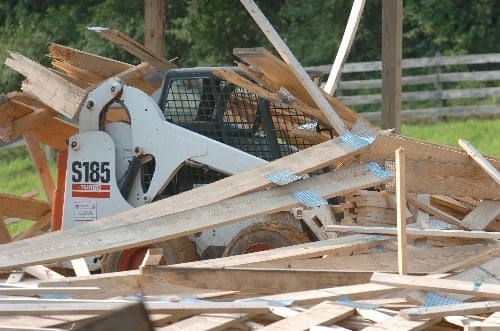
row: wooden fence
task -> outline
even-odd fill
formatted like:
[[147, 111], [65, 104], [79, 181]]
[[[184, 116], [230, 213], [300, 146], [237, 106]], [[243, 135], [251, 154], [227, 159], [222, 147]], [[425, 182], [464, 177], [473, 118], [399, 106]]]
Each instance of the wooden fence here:
[[[402, 117], [405, 122], [415, 120], [434, 119], [441, 119], [451, 117], [490, 117], [500, 115], [500, 53], [488, 54], [467, 55], [459, 56], [440, 56], [403, 60], [403, 70]], [[364, 115], [368, 119], [376, 123], [380, 123], [381, 95], [381, 89], [382, 83], [380, 78], [382, 66], [380, 61], [369, 62], [347, 63], [344, 67], [335, 95], [338, 99]], [[321, 71], [326, 75], [330, 73], [331, 64], [305, 68], [309, 70]]]

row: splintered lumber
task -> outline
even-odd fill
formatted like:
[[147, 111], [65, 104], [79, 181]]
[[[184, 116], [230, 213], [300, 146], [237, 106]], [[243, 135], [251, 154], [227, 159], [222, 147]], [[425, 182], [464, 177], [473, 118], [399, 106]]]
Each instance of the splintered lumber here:
[[333, 96], [335, 92], [338, 82], [342, 73], [342, 70], [347, 58], [358, 27], [365, 4], [365, 0], [354, 0], [352, 7], [343, 36], [328, 78], [326, 83], [324, 89], [329, 95]]
[[477, 282], [473, 282], [445, 279], [440, 279], [418, 276], [396, 275], [385, 273], [374, 273], [370, 281], [374, 283], [387, 285], [404, 288], [418, 289], [423, 290], [439, 292], [447, 292], [464, 294], [481, 297], [490, 298], [500, 298], [500, 285]]
[[500, 174], [498, 170], [494, 167], [475, 149], [470, 142], [459, 138], [458, 144], [465, 150], [469, 156], [474, 159], [485, 172], [500, 186]]
[[441, 318], [435, 318], [424, 320], [414, 321], [410, 321], [404, 318], [400, 315], [396, 315], [382, 322], [376, 324], [369, 327], [363, 328], [363, 331], [385, 331], [389, 330], [408, 331], [415, 331], [426, 330], [433, 325], [441, 321]]
[[476, 315], [500, 311], [500, 301], [482, 301], [484, 302], [465, 303], [446, 305], [426, 307], [421, 307], [402, 310], [400, 313], [405, 319], [412, 320], [419, 320], [428, 318], [441, 317], [449, 315]]
[[[0, 315], [8, 316], [19, 315], [48, 315], [52, 314], [57, 315], [94, 315], [121, 309], [130, 304], [130, 302], [108, 302], [104, 301], [100, 302], [83, 302], [79, 301], [73, 302], [69, 300], [65, 300], [61, 302], [53, 301], [55, 302], [46, 301], [42, 303], [30, 302], [12, 302], [5, 304], [0, 301]], [[267, 304], [260, 302], [192, 302], [188, 303], [154, 302], [145, 302], [145, 307], [150, 314], [188, 314], [193, 315], [205, 313], [251, 313], [255, 314], [268, 312], [268, 308]]]
[[45, 201], [17, 196], [3, 193], [0, 193], [0, 214], [10, 217], [17, 217], [22, 219], [31, 220], [36, 220], [42, 217], [51, 211], [50, 205]]
[[351, 307], [340, 306], [330, 301], [325, 301], [310, 308], [294, 316], [291, 316], [280, 321], [273, 323], [262, 328], [260, 330], [272, 331], [273, 330], [307, 330], [312, 326], [330, 323], [333, 324], [355, 314], [355, 308]]
[[[324, 198], [334, 197], [355, 190], [379, 185], [390, 180], [391, 177], [380, 178], [380, 170], [375, 170], [376, 174], [371, 169], [371, 165], [357, 165], [305, 179], [289, 184], [228, 199], [222, 203], [204, 206], [172, 214], [168, 214], [153, 203], [148, 206], [157, 210], [153, 215], [143, 213], [141, 207], [66, 230], [45, 234], [20, 243], [5, 244], [0, 254], [0, 269], [36, 264], [41, 264], [109, 252], [171, 239], [183, 236], [219, 226], [257, 217], [301, 205], [292, 195], [312, 188], [316, 194]], [[101, 223], [109, 225], [106, 229], [100, 228]]]
[[240, 0], [260, 28], [287, 64], [298, 82], [306, 92], [308, 96], [312, 99], [312, 103], [307, 103], [311, 106], [317, 105], [325, 115], [327, 121], [334, 130], [340, 135], [347, 133], [349, 131], [343, 122], [335, 112], [322, 94], [320, 89], [313, 82], [290, 50], [271, 24], [260, 10], [253, 0]]
[[477, 207], [462, 219], [461, 224], [465, 227], [472, 230], [482, 230], [488, 227], [489, 224], [497, 218], [500, 214], [500, 201], [487, 200], [483, 200]]
[[273, 262], [285, 261], [294, 258], [308, 258], [321, 256], [326, 254], [337, 253], [359, 249], [368, 248], [376, 246], [388, 239], [378, 236], [373, 236], [354, 235], [319, 241], [284, 247], [241, 255], [231, 256], [214, 259], [191, 262], [170, 266], [175, 269], [177, 266], [186, 267], [212, 267], [225, 268], [233, 266], [266, 261], [275, 261]]
[[[392, 134], [384, 135], [379, 134], [367, 152], [360, 155], [361, 162], [372, 161], [382, 164], [388, 160], [394, 161], [394, 151], [401, 146], [406, 150], [406, 188], [408, 193], [422, 193], [452, 196], [463, 196], [478, 199], [500, 200], [500, 191], [497, 184], [464, 152], [459, 149], [434, 144]], [[487, 157], [488, 161], [495, 167], [500, 168], [500, 158]]]
[[75, 67], [91, 72], [98, 75], [103, 80], [133, 67], [132, 65], [89, 53], [53, 43], [51, 43], [49, 47], [49, 56], [55, 60], [70, 64]]
[[4, 63], [26, 77], [22, 85], [22, 91], [33, 95], [55, 110], [71, 119], [75, 119], [83, 102], [86, 98], [88, 93], [87, 91], [67, 81], [36, 62], [29, 59], [18, 53], [13, 52], [9, 52], [9, 56]]
[[[255, 80], [265, 86], [273, 92], [277, 92], [282, 87], [286, 88], [294, 97], [304, 102], [309, 106], [313, 108], [317, 107], [315, 102], [309, 95], [300, 82], [291, 71], [288, 65], [268, 51], [263, 48], [237, 48], [233, 50], [233, 54], [258, 70], [265, 77], [262, 78], [258, 75], [254, 75]], [[351, 110], [336, 99], [325, 93], [323, 93], [324, 96], [343, 121], [350, 127], [358, 120], [363, 120], [361, 116]], [[329, 123], [324, 114], [318, 117], [325, 123]]]
[[152, 269], [144, 269], [142, 274], [155, 278], [159, 281], [164, 280], [174, 284], [196, 288], [214, 288], [222, 290], [247, 291], [266, 294], [279, 293], [290, 291], [312, 290], [311, 289], [364, 283], [368, 282], [371, 276], [372, 272], [360, 272], [316, 270], [260, 269], [240, 268], [203, 268], [172, 266], [174, 267], [160, 267]]
[[177, 68], [176, 65], [158, 56], [155, 52], [148, 49], [141, 44], [120, 31], [118, 30], [107, 28], [94, 27], [89, 29], [94, 31], [106, 39], [112, 42], [143, 61], [146, 62], [162, 71], [168, 71], [166, 70]]

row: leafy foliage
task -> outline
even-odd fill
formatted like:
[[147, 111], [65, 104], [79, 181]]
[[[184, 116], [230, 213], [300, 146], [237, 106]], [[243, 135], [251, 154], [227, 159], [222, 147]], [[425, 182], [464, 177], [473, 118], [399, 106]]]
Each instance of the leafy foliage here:
[[[144, 40], [144, 2], [135, 0], [88, 0], [84, 1], [56, 0], [33, 1], [29, 0], [3, 0], [0, 4], [0, 61], [5, 60], [8, 51], [17, 51], [48, 66], [50, 61], [45, 55], [49, 42], [54, 42], [118, 60], [136, 64], [138, 60], [86, 28], [92, 26], [110, 27], [121, 30], [140, 42]], [[181, 67], [200, 66], [231, 65], [234, 60], [232, 49], [236, 47], [252, 47], [263, 46], [272, 51], [270, 44], [238, 0], [168, 0], [166, 11], [166, 55], [169, 59], [179, 57], [178, 63]], [[442, 55], [476, 53], [500, 52], [500, 7], [495, 0], [477, 0], [472, 2], [465, 0], [404, 0], [403, 54], [405, 58], [412, 57], [431, 56], [439, 51]], [[266, 1], [262, 0], [257, 3], [301, 63], [306, 66], [331, 63], [340, 43], [352, 5], [352, 0], [282, 0]], [[381, 1], [367, 0], [359, 28], [348, 61], [372, 61], [380, 58], [381, 33]], [[18, 89], [22, 78], [7, 66], [0, 66], [0, 92], [4, 93]]]

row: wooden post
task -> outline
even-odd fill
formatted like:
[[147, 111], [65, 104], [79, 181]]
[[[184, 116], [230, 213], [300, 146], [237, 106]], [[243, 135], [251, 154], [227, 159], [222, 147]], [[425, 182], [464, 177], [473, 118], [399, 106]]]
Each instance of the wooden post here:
[[34, 164], [36, 170], [42, 183], [48, 201], [51, 207], [53, 204], [53, 193], [55, 189], [55, 184], [46, 161], [44, 154], [37, 141], [33, 133], [27, 131], [23, 136], [30, 155]]
[[396, 185], [397, 207], [397, 228], [398, 250], [398, 270], [401, 275], [407, 274], [407, 249], [406, 226], [406, 206], [405, 183], [405, 156], [403, 148], [398, 148], [395, 155], [396, 167]]
[[144, 13], [145, 23], [144, 29], [145, 39], [144, 46], [160, 58], [164, 58], [165, 54], [165, 0], [144, 0], [145, 9]]
[[402, 83], [402, 22], [403, 0], [382, 0], [382, 86], [381, 123], [382, 129], [389, 129], [394, 128], [397, 134], [401, 134], [401, 105]]

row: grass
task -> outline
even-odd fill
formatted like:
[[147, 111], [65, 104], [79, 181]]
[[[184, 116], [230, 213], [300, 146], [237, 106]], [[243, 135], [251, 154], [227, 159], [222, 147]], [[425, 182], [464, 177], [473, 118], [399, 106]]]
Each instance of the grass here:
[[[458, 139], [462, 139], [469, 140], [474, 147], [480, 152], [485, 155], [500, 157], [500, 119], [482, 120], [471, 119], [466, 121], [446, 122], [430, 124], [403, 125], [402, 134], [406, 136], [430, 142], [459, 148]], [[20, 195], [37, 189], [41, 194], [36, 198], [46, 200], [44, 191], [28, 153], [24, 146], [5, 149], [0, 149], [0, 192], [9, 194]], [[11, 235], [21, 232], [26, 228], [30, 226], [33, 222], [22, 222], [8, 225]], [[54, 161], [49, 163], [54, 179], [56, 173]]]
[[[25, 146], [0, 149], [0, 193], [6, 193], [14, 195], [21, 195], [36, 190], [41, 193], [35, 199], [47, 200], [43, 187]], [[8, 225], [9, 233], [13, 236], [17, 235], [33, 224], [32, 220], [13, 223]], [[48, 163], [53, 176], [55, 179], [55, 162]]]
[[500, 157], [500, 119], [483, 120], [473, 119], [462, 121], [454, 121], [430, 124], [403, 125], [402, 130], [402, 135], [430, 142], [453, 147], [460, 148], [458, 144], [458, 139], [468, 140], [481, 154]]

